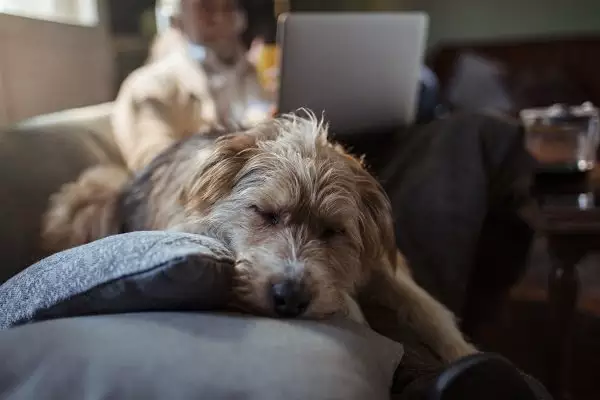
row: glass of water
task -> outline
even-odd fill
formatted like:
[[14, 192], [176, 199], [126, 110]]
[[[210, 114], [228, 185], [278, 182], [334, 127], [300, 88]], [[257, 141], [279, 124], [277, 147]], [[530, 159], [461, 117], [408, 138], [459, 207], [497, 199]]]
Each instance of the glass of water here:
[[526, 130], [526, 145], [529, 151], [538, 162], [542, 172], [570, 173], [586, 173], [594, 169], [597, 161], [597, 151], [600, 138], [598, 109], [590, 103], [585, 103], [580, 106], [570, 107], [562, 105], [555, 105], [548, 108], [534, 109], [526, 109], [521, 112], [521, 117]]

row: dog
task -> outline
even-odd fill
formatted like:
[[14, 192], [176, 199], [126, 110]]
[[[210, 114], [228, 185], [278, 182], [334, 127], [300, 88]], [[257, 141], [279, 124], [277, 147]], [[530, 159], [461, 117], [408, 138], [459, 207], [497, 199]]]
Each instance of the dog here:
[[311, 114], [305, 118], [292, 114], [263, 123], [247, 131], [235, 134], [191, 137], [174, 145], [154, 159], [144, 170], [133, 176], [123, 169], [112, 166], [100, 166], [87, 171], [74, 183], [68, 184], [50, 199], [50, 207], [43, 221], [43, 240], [48, 250], [58, 251], [117, 233], [145, 230], [172, 230], [203, 234], [219, 239], [231, 249], [236, 259], [232, 307], [256, 314], [277, 317], [323, 318], [336, 313], [357, 314], [355, 299], [361, 296], [392, 310], [402, 323], [409, 324], [443, 360], [452, 361], [477, 350], [463, 338], [452, 314], [413, 281], [407, 266], [396, 248], [390, 202], [382, 187], [366, 169], [362, 162], [328, 139], [326, 125]]

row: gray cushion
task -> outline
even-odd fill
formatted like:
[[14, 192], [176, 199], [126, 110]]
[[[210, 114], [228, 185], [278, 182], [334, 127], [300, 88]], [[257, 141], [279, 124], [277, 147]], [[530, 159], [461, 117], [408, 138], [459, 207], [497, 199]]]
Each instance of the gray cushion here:
[[233, 260], [227, 249], [220, 243], [210, 238], [198, 235], [168, 232], [134, 232], [114, 236], [54, 255], [33, 265], [0, 286], [0, 329], [31, 321], [90, 314], [128, 312], [148, 310], [164, 310], [213, 309], [225, 305], [231, 284]]
[[322, 399], [371, 400], [388, 399], [393, 375], [402, 355], [402, 346], [376, 334], [368, 328], [348, 321], [332, 321], [328, 322], [275, 320], [248, 316], [199, 314], [190, 313], [149, 313], [71, 318], [26, 325], [0, 332], [0, 398], [8, 400], [53, 399], [67, 400], [134, 399], [197, 399], [318, 400]]

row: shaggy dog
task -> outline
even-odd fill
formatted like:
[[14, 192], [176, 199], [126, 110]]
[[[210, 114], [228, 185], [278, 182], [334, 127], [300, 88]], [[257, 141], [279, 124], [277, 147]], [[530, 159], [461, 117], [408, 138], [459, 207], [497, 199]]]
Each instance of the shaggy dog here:
[[359, 318], [354, 299], [365, 296], [394, 311], [403, 323], [409, 324], [442, 359], [450, 361], [476, 351], [461, 335], [451, 313], [416, 284], [396, 249], [390, 203], [381, 186], [363, 167], [361, 162], [327, 139], [327, 128], [314, 117], [305, 118], [289, 115], [263, 124], [245, 132], [219, 137], [195, 136], [178, 143], [159, 155], [146, 169], [133, 177], [120, 168], [102, 166], [86, 171], [77, 182], [66, 185], [54, 196], [44, 222], [43, 240], [50, 250], [57, 251], [117, 233], [144, 230], [175, 230], [208, 235], [224, 242], [236, 256], [236, 275], [232, 306], [254, 313], [271, 316], [322, 318], [338, 312]]

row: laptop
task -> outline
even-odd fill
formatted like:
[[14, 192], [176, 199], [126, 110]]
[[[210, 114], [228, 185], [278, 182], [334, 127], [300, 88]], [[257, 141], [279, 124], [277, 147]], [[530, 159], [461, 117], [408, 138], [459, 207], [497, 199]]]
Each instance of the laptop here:
[[277, 111], [281, 114], [308, 108], [328, 121], [332, 132], [338, 135], [346, 135], [355, 133], [385, 131], [408, 125], [415, 121], [420, 73], [426, 42], [428, 19], [426, 13], [292, 13], [281, 16], [278, 23], [278, 38], [281, 48], [280, 83]]

